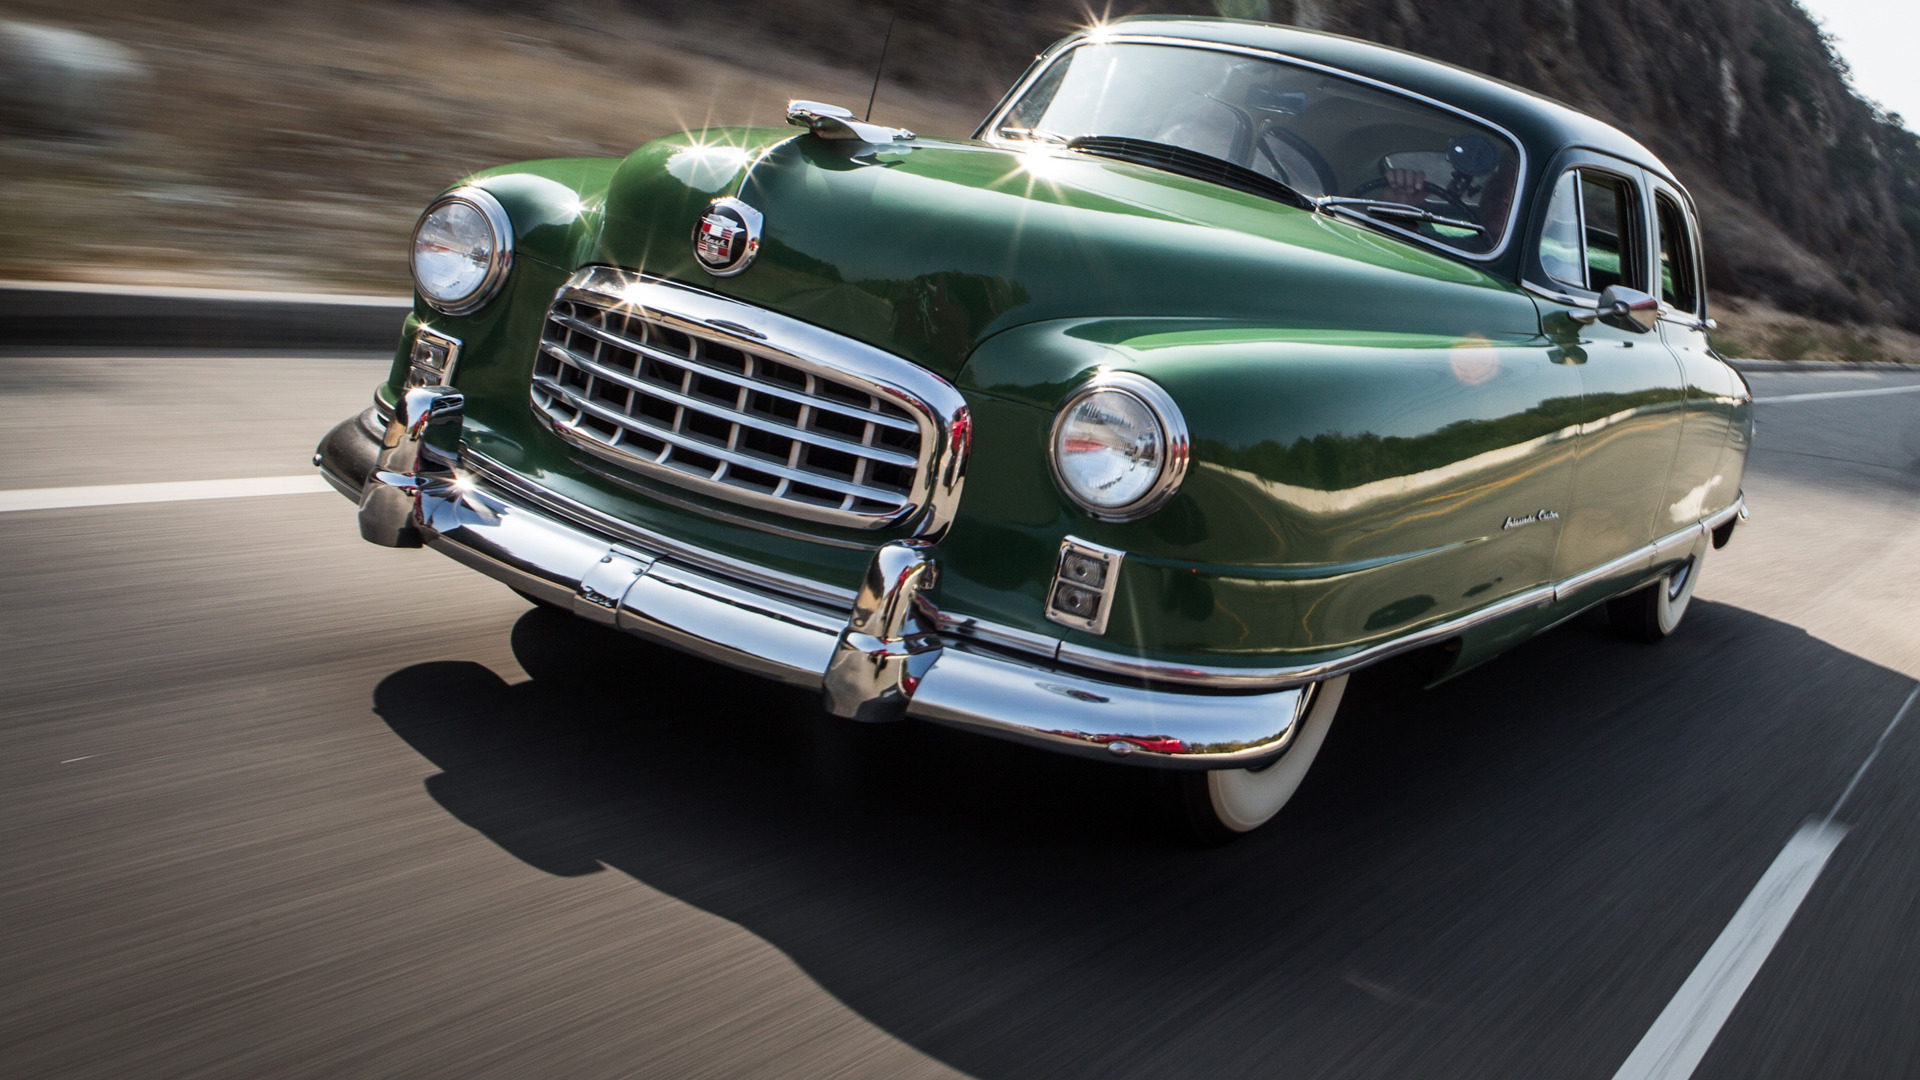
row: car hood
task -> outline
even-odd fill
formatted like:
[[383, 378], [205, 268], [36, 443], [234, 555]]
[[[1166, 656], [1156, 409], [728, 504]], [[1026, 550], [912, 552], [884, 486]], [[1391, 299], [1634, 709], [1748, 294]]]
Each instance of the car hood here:
[[[777, 130], [690, 133], [652, 143], [625, 159], [609, 186], [597, 248], [588, 258], [695, 285], [805, 320], [903, 355], [951, 379], [981, 341], [1009, 327], [1042, 320], [1099, 316], [1201, 318], [1253, 325], [1438, 334], [1499, 340], [1533, 336], [1538, 328], [1536, 307], [1510, 284], [1463, 263], [1356, 225], [1227, 188], [1141, 166], [1040, 147], [1024, 150], [928, 138], [878, 147]], [[710, 200], [727, 194], [741, 198], [765, 216], [759, 257], [739, 276], [715, 279], [693, 259], [691, 233]]]

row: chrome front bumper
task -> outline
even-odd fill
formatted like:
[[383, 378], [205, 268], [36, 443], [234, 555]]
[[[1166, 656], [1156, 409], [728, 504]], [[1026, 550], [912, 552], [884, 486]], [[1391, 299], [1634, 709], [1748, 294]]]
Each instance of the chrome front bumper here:
[[936, 572], [937, 551], [914, 541], [881, 545], [850, 608], [716, 568], [720, 560], [639, 542], [556, 510], [554, 500], [459, 450], [461, 399], [447, 387], [408, 389], [397, 414], [376, 437], [377, 420], [364, 415], [339, 424], [322, 442], [314, 460], [334, 487], [359, 503], [362, 534], [384, 546], [427, 546], [522, 591], [594, 621], [780, 682], [821, 691], [831, 712], [863, 721], [910, 716], [1065, 752], [1166, 768], [1243, 768], [1267, 763], [1286, 751], [1309, 690], [1302, 685], [1245, 692], [1205, 692], [1102, 679], [942, 632], [942, 619], [923, 592]]

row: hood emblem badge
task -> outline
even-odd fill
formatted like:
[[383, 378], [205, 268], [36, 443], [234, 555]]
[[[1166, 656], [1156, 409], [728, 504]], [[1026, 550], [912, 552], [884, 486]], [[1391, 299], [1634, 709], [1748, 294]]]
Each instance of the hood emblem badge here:
[[729, 277], [742, 273], [752, 262], [758, 253], [764, 217], [751, 206], [735, 197], [716, 198], [695, 226], [693, 233], [694, 255], [701, 266], [715, 277]]

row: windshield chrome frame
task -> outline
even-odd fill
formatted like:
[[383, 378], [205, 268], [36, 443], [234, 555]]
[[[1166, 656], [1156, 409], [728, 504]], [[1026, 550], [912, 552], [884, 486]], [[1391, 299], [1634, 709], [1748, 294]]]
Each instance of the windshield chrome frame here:
[[1191, 48], [1241, 55], [1296, 66], [1343, 78], [1448, 112], [1501, 135], [1517, 150], [1519, 160], [1508, 218], [1496, 248], [1484, 253], [1469, 252], [1369, 216], [1341, 214], [1339, 219], [1376, 228], [1454, 257], [1482, 263], [1494, 261], [1504, 255], [1513, 240], [1530, 177], [1526, 145], [1505, 128], [1464, 109], [1392, 84], [1271, 49], [1148, 34], [1104, 33], [1097, 36], [1082, 36], [1068, 41], [1050, 54], [1044, 54], [976, 130], [972, 138], [1000, 147], [1024, 146], [1023, 141], [996, 137], [994, 132], [1023, 97], [1061, 58], [1086, 45], [1141, 44]]

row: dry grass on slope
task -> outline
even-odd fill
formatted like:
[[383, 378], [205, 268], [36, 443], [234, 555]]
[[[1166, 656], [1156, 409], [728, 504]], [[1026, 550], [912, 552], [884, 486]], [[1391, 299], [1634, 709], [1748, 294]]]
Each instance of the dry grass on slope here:
[[[868, 77], [783, 51], [775, 41], [716, 42], [645, 19], [616, 3], [576, 3], [535, 18], [373, 0], [294, 7], [131, 0], [105, 11], [44, 2], [12, 3], [0, 17], [77, 29], [130, 48], [147, 70], [83, 130], [0, 129], [0, 276], [256, 286], [302, 283], [391, 292], [405, 288], [404, 244], [411, 222], [428, 197], [469, 171], [501, 162], [556, 156], [620, 155], [661, 134], [709, 125], [780, 124], [789, 97], [865, 105]], [[949, 103], [888, 84], [874, 118], [935, 134], [967, 134], [986, 106]]]

